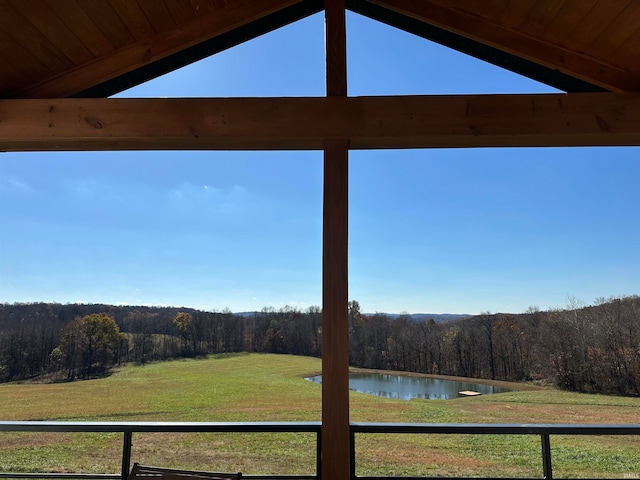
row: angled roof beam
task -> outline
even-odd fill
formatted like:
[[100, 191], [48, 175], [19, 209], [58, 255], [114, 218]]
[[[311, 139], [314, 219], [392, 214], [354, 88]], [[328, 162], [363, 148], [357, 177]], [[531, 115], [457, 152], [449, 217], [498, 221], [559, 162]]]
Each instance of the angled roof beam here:
[[578, 93], [574, 94], [423, 96], [377, 97], [139, 99], [74, 99], [0, 100], [0, 151], [84, 150], [196, 150], [200, 149], [241, 150], [323, 149], [324, 140], [348, 139], [350, 149], [455, 147], [640, 145], [640, 94]]
[[111, 96], [140, 84], [158, 77], [255, 38], [322, 11], [323, 7], [323, 0], [301, 0], [292, 5], [267, 15], [247, 24], [243, 25], [163, 58], [123, 74], [70, 96], [77, 98], [98, 98]]
[[527, 77], [566, 92], [604, 92], [606, 89], [564, 73], [555, 68], [550, 68], [445, 29], [381, 6], [366, 0], [347, 0], [347, 7], [354, 12], [445, 46], [513, 72]]
[[[613, 92], [640, 92], [640, 77], [616, 66], [600, 62], [585, 55], [553, 45], [545, 43], [537, 39], [524, 35], [513, 29], [504, 28], [496, 23], [449, 8], [445, 0], [426, 0], [418, 2], [411, 0], [367, 0], [386, 9], [427, 24], [432, 25], [496, 49], [562, 73]], [[357, 8], [365, 3], [357, 0], [350, 0], [350, 8]]]
[[[236, 0], [209, 11], [196, 19], [122, 48], [35, 85], [13, 93], [14, 98], [51, 98], [77, 96], [107, 96], [147, 80], [151, 77], [160, 75], [210, 54], [259, 35], [321, 9], [321, 2], [314, 0]], [[195, 47], [186, 54], [179, 53], [191, 47]], [[221, 36], [219, 41], [206, 42]]]

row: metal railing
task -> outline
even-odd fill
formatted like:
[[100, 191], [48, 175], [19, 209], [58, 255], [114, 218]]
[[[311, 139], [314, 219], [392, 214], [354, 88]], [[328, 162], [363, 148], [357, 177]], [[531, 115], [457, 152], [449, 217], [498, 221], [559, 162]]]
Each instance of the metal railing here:
[[[242, 475], [248, 479], [277, 479], [307, 480], [320, 478], [321, 440], [321, 422], [102, 422], [4, 421], [0, 421], [0, 432], [52, 432], [123, 433], [123, 440], [121, 470], [120, 474], [60, 473], [14, 473], [0, 472], [0, 478], [18, 478], [33, 479], [38, 478], [59, 479], [68, 478], [73, 479], [126, 480], [130, 470], [133, 434], [145, 432], [180, 433], [308, 433], [316, 435], [316, 472], [308, 475]], [[532, 435], [539, 436], [541, 440], [541, 458], [543, 475], [542, 479], [552, 480], [553, 476], [550, 435], [577, 435], [582, 436], [605, 435], [640, 435], [640, 424], [611, 425], [607, 424], [572, 425], [560, 424], [416, 424], [379, 423], [351, 423], [351, 476], [352, 480], [395, 479], [407, 480], [444, 478], [454, 480], [460, 477], [380, 477], [360, 476], [356, 475], [356, 434], [461, 434], [484, 435]]]
[[[387, 434], [461, 434], [484, 435], [535, 435], [541, 438], [541, 449], [543, 480], [553, 480], [553, 474], [550, 435], [578, 435], [582, 436], [605, 435], [640, 435], [640, 424], [613, 425], [609, 424], [485, 424], [402, 424], [377, 423], [351, 423], [351, 479], [366, 480], [379, 479], [380, 477], [357, 476], [355, 451], [356, 445], [356, 434], [361, 433]], [[384, 476], [385, 479], [422, 480], [439, 478], [443, 477], [403, 477]], [[444, 477], [448, 480], [457, 480], [470, 477]], [[530, 480], [519, 477], [518, 480]]]
[[33, 479], [37, 478], [60, 479], [69, 479], [126, 480], [130, 472], [132, 456], [133, 433], [300, 433], [314, 434], [316, 438], [316, 473], [307, 475], [278, 475], [277, 477], [260, 475], [242, 475], [247, 479], [273, 479], [310, 480], [319, 478], [321, 453], [320, 431], [321, 427], [320, 422], [69, 422], [47, 421], [0, 421], [0, 432], [42, 432], [123, 433], [121, 472], [117, 474], [63, 473], [22, 473], [0, 472], [0, 478], [20, 478]]

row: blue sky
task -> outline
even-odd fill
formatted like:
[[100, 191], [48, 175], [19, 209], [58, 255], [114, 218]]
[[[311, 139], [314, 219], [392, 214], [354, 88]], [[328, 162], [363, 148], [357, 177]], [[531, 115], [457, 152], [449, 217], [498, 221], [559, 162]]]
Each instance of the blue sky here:
[[[243, 311], [287, 305], [303, 309], [321, 303], [322, 152], [60, 152], [0, 154], [0, 302], [47, 301], [189, 306], [201, 309]], [[456, 149], [350, 152], [350, 298], [360, 301], [364, 311], [446, 313], [521, 312], [534, 305], [544, 309], [565, 306], [569, 297], [591, 304], [596, 298], [640, 293], [640, 148]], [[358, 15], [347, 15], [349, 95], [493, 93], [541, 93], [555, 90]], [[323, 16], [316, 15], [123, 93], [119, 97], [265, 96], [324, 96]]]

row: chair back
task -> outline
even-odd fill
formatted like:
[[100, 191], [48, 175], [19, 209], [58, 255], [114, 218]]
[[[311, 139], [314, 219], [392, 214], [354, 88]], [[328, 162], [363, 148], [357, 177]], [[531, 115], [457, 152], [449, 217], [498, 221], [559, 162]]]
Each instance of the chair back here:
[[128, 480], [240, 480], [242, 475], [240, 472], [236, 473], [223, 473], [173, 469], [160, 467], [139, 465], [139, 463], [134, 463], [133, 467], [128, 477]]

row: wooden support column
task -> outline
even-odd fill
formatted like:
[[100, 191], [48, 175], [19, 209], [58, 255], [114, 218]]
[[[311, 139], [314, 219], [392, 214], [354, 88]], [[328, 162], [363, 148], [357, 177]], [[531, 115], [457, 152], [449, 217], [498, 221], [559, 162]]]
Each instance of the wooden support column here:
[[[348, 367], [349, 354], [348, 331], [348, 139], [324, 138], [324, 193], [323, 216], [323, 339], [322, 364], [323, 372], [322, 395], [322, 441], [321, 480], [348, 480], [350, 476], [350, 441]], [[325, 0], [327, 97], [344, 97], [347, 93], [346, 66], [345, 0]]]
[[326, 75], [327, 96], [347, 96], [346, 39], [345, 6], [345, 0], [325, 0]]
[[324, 152], [324, 194], [323, 217], [323, 288], [322, 385], [322, 480], [348, 480], [350, 473], [349, 392], [348, 377], [349, 344], [348, 339], [348, 175], [348, 141], [326, 141]]

